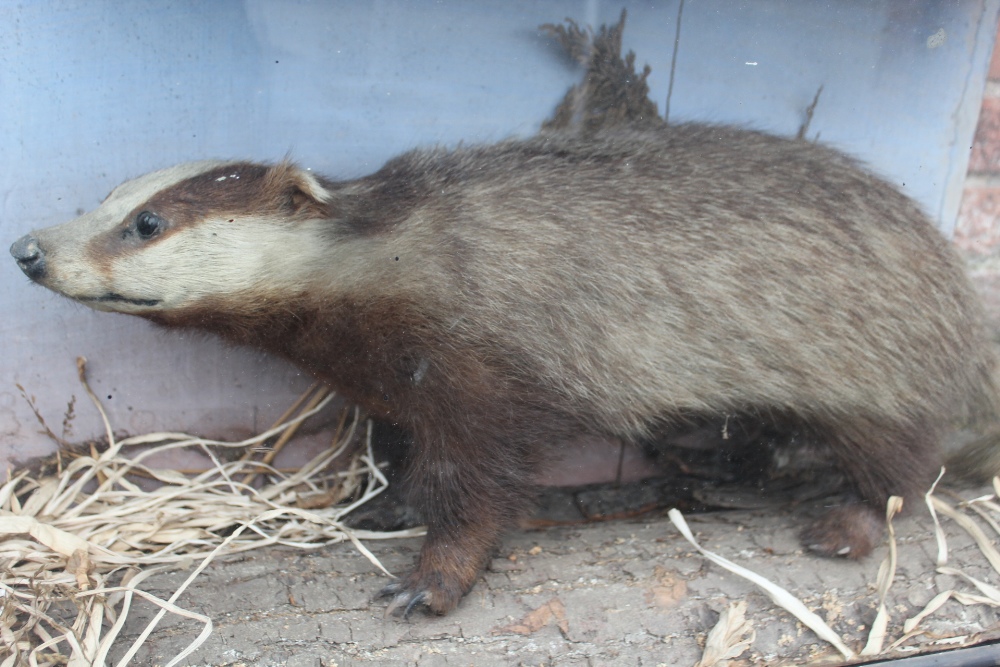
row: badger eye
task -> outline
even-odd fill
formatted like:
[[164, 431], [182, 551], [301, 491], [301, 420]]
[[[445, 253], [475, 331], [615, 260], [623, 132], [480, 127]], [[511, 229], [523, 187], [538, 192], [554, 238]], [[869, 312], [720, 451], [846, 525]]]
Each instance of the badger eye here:
[[158, 216], [148, 211], [143, 211], [138, 214], [136, 218], [136, 230], [140, 237], [144, 239], [150, 238], [160, 231], [163, 225], [163, 220]]

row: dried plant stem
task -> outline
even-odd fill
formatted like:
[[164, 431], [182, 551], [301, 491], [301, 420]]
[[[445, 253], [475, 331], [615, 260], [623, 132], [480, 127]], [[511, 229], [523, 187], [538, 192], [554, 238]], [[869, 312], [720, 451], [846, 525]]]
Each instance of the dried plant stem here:
[[[302, 422], [298, 422], [284, 430], [270, 450], [264, 456], [260, 462], [269, 465], [296, 433]], [[311, 392], [318, 388], [315, 394], [301, 411], [301, 413], [311, 413], [331, 393], [327, 387], [315, 383], [297, 400], [296, 405], [301, 405], [302, 400]], [[245, 476], [241, 483], [250, 486], [259, 473], [259, 468]], [[287, 410], [278, 423], [283, 423], [291, 416]]]
[[[180, 433], [151, 433], [117, 440], [101, 402], [87, 384], [85, 359], [78, 359], [79, 378], [103, 420], [109, 446], [101, 451], [97, 444], [60, 463], [52, 477], [35, 477], [27, 471], [13, 473], [0, 490], [0, 580], [0, 667], [24, 664], [51, 667], [57, 665], [106, 666], [111, 647], [124, 628], [136, 596], [160, 608], [118, 665], [128, 662], [167, 612], [202, 622], [202, 631], [169, 665], [182, 664], [212, 632], [211, 618], [182, 609], [180, 602], [184, 592], [209, 563], [218, 556], [278, 544], [307, 550], [348, 540], [381, 570], [385, 569], [361, 540], [419, 535], [419, 530], [384, 533], [348, 530], [340, 521], [348, 512], [382, 492], [388, 482], [373, 460], [369, 430], [360, 449], [357, 428], [361, 418], [358, 409], [343, 410], [331, 445], [295, 472], [273, 468], [273, 456], [262, 461], [240, 460], [223, 462], [214, 454], [217, 447], [251, 447], [275, 438], [277, 450], [291, 439], [301, 423], [324, 408], [335, 397], [324, 387], [312, 386], [273, 428], [238, 443], [215, 441]], [[178, 449], [198, 449], [212, 461], [209, 468], [189, 474], [146, 466], [147, 458]], [[150, 577], [194, 560], [200, 564], [165, 601], [140, 589]], [[258, 489], [249, 484], [260, 472], [266, 474]], [[318, 495], [331, 500], [322, 506], [311, 504]], [[138, 445], [148, 448], [128, 456]]]

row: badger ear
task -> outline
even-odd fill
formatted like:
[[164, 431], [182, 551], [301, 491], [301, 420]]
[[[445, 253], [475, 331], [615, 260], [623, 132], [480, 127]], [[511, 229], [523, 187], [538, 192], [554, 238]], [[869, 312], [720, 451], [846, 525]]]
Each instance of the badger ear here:
[[278, 207], [289, 214], [298, 217], [328, 217], [329, 213], [328, 203], [331, 198], [331, 194], [314, 175], [286, 161], [271, 167], [268, 174], [268, 189], [276, 195]]

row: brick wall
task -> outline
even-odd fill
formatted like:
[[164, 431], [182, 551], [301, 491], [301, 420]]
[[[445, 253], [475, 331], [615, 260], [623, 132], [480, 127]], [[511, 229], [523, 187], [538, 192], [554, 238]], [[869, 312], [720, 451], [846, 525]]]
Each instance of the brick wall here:
[[979, 119], [971, 151], [970, 162], [954, 238], [954, 242], [967, 261], [975, 284], [983, 297], [994, 332], [1000, 337], [1000, 31], [998, 31], [997, 44], [994, 49]]

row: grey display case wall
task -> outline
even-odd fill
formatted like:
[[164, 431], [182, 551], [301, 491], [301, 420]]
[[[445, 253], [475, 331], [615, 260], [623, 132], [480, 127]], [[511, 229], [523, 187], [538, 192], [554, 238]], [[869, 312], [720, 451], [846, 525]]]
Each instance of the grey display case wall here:
[[[97, 205], [112, 187], [129, 177], [185, 160], [208, 158], [292, 159], [331, 176], [350, 177], [374, 170], [388, 157], [414, 146], [492, 140], [533, 133], [581, 73], [536, 26], [570, 17], [590, 26], [616, 21], [623, 6], [630, 11], [624, 46], [654, 68], [649, 83], [662, 111], [667, 98], [680, 2], [499, 1], [468, 3], [456, 0], [370, 3], [286, 1], [20, 3], [4, 0], [0, 7], [0, 240], [7, 244], [32, 228], [59, 223]], [[669, 117], [743, 124], [783, 134], [795, 134], [819, 86], [824, 88], [808, 134], [860, 156], [913, 194], [949, 234], [954, 224], [1000, 4], [997, 0], [917, 1], [688, 0], [683, 8]], [[82, 398], [73, 359], [88, 356], [94, 382], [117, 429], [133, 432], [187, 429], [215, 436], [245, 432], [269, 422], [310, 381], [284, 363], [193, 334], [160, 331], [137, 319], [93, 312], [29, 284], [12, 261], [0, 262], [0, 327], [5, 353], [0, 358], [0, 463], [52, 451], [18, 385], [24, 387], [49, 425], [59, 431], [73, 396]], [[80, 399], [65, 436], [77, 441], [103, 432], [96, 413]]]

